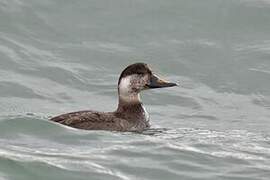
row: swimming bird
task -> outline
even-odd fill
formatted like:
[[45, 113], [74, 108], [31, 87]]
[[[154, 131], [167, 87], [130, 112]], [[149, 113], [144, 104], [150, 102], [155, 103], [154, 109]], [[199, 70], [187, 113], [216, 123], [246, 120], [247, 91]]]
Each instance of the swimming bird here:
[[149, 115], [144, 107], [140, 98], [140, 92], [144, 90], [150, 89], [170, 87], [177, 86], [177, 84], [169, 82], [163, 80], [153, 73], [147, 64], [143, 63], [137, 63], [130, 65], [124, 69], [119, 78], [118, 83], [118, 94], [119, 98], [118, 107], [116, 111], [112, 112], [100, 112], [88, 110], [69, 113], [54, 117], [49, 120], [75, 128], [89, 130], [94, 130], [123, 131], [129, 131], [142, 132], [150, 127], [149, 119]]

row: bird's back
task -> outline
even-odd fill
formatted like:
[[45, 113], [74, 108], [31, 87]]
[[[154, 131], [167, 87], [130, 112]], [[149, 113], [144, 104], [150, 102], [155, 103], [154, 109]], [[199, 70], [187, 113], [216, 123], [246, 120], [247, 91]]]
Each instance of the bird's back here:
[[51, 119], [50, 120], [61, 124], [76, 128], [88, 130], [102, 130], [121, 131], [125, 131], [123, 130], [129, 128], [129, 122], [124, 119], [123, 119], [116, 117], [114, 113], [107, 113], [91, 111], [77, 111], [79, 112], [74, 112], [57, 116]]
[[141, 131], [148, 127], [148, 122], [146, 123], [138, 121], [134, 121], [123, 118], [122, 115], [116, 112], [108, 112], [108, 113], [92, 111], [77, 111], [79, 112], [75, 112], [69, 113], [54, 117], [50, 120], [61, 124], [80, 129], [91, 130], [99, 130], [120, 131]]

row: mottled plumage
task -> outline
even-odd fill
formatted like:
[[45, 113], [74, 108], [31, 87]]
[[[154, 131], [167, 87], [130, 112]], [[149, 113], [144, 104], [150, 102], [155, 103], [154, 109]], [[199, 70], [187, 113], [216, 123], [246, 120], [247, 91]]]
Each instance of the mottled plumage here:
[[105, 113], [106, 112], [86, 111], [82, 111], [74, 112], [58, 116], [51, 119], [53, 121], [69, 126], [80, 129], [91, 130], [98, 130], [121, 131], [141, 131], [145, 129], [150, 127], [149, 120], [145, 118], [145, 113], [142, 104], [134, 104], [130, 105], [126, 105], [119, 107], [117, 111], [113, 112], [109, 112]]
[[61, 124], [80, 129], [91, 130], [98, 130], [121, 131], [135, 131], [140, 132], [150, 127], [148, 114], [142, 104], [140, 98], [139, 94], [142, 90], [154, 88], [171, 87], [176, 85], [176, 84], [163, 81], [154, 75], [147, 65], [143, 63], [137, 63], [129, 66], [121, 73], [118, 84], [119, 103], [116, 111], [112, 112], [81, 111], [69, 113], [58, 116], [51, 119], [50, 120]]

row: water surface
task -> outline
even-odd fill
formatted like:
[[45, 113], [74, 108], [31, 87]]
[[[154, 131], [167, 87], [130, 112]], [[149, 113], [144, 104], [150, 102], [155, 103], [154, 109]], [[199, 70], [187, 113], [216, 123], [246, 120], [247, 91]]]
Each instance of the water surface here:
[[[63, 0], [0, 0], [0, 180], [71, 179], [116, 179], [131, 180], [135, 179], [206, 180], [268, 180], [270, 176], [270, 54], [270, 2], [266, 0], [136, 0], [120, 0], [116, 1], [98, 0], [83, 0], [79, 1]], [[149, 63], [155, 71], [168, 79], [179, 83], [181, 87], [144, 92], [142, 98], [151, 116], [152, 129], [141, 134], [97, 131], [83, 131], [65, 127], [48, 121], [48, 117], [66, 112], [89, 109], [104, 111], [114, 110], [117, 105], [117, 90], [116, 86], [119, 74], [127, 65], [137, 61]]]

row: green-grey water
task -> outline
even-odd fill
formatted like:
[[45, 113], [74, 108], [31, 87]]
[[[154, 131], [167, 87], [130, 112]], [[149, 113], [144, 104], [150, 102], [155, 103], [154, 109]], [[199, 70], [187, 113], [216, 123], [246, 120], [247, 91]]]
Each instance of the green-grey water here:
[[[270, 0], [104, 0], [0, 0], [0, 180], [13, 180], [84, 179], [99, 180], [103, 179], [146, 180], [266, 180], [270, 179], [270, 44]], [[155, 71], [167, 79], [180, 83], [179, 87], [167, 89], [147, 91], [142, 94], [142, 99], [151, 117], [152, 129], [141, 134], [78, 130], [62, 126], [48, 121], [50, 116], [73, 111], [89, 109], [104, 111], [114, 110], [117, 105], [117, 82], [120, 72], [128, 65], [137, 61], [148, 63]]]

